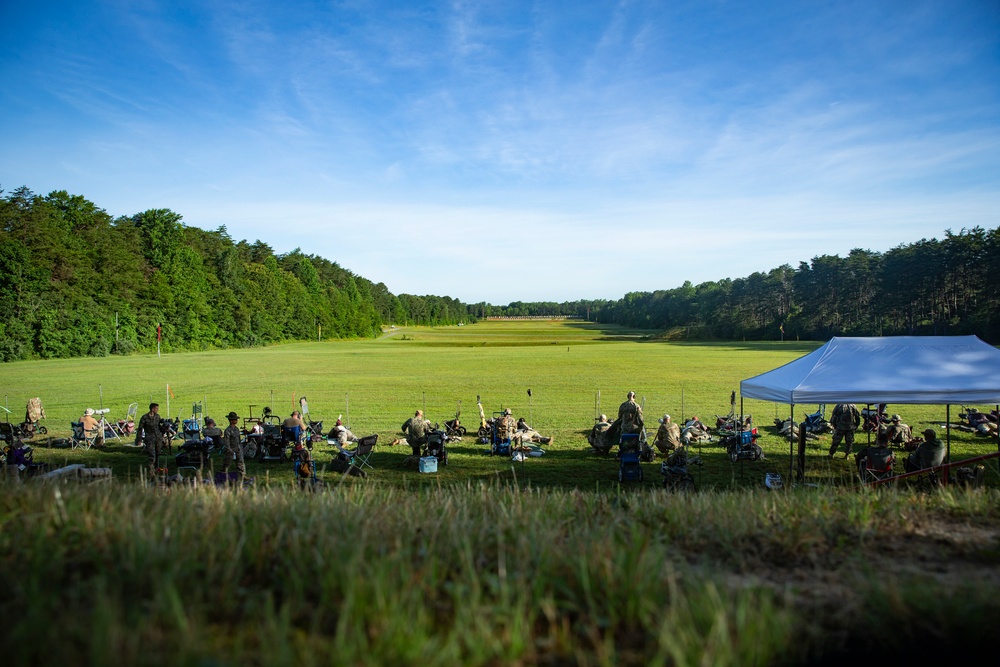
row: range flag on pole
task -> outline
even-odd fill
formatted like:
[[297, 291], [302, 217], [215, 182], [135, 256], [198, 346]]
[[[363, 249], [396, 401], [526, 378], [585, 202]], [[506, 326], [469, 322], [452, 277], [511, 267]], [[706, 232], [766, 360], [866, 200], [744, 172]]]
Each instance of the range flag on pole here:
[[161, 338], [162, 328], [160, 324], [158, 324], [157, 329], [157, 341], [160, 342]]
[[167, 386], [167, 390], [171, 398], [175, 398], [175, 394], [174, 393], [170, 387], [169, 383]]

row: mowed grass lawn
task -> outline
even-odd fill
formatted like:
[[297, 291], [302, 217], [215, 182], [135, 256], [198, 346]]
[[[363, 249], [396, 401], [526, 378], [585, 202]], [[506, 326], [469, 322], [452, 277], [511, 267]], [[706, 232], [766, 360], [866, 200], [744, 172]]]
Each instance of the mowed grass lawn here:
[[[570, 321], [516, 321], [436, 328], [397, 328], [374, 340], [298, 343], [256, 349], [23, 362], [0, 365], [0, 390], [18, 422], [28, 397], [42, 397], [50, 436], [69, 436], [69, 422], [78, 419], [86, 407], [110, 407], [110, 418], [123, 416], [130, 402], [139, 402], [141, 414], [151, 400], [161, 403], [161, 412], [188, 418], [196, 401], [222, 425], [227, 412], [259, 415], [268, 404], [283, 419], [306, 395], [312, 419], [322, 419], [327, 431], [342, 414], [356, 435], [380, 434], [369, 483], [402, 486], [463, 482], [472, 479], [515, 479], [531, 485], [605, 489], [617, 486], [617, 462], [591, 453], [585, 439], [598, 408], [612, 417], [630, 389], [643, 401], [650, 440], [661, 415], [696, 416], [713, 426], [716, 415], [728, 412], [730, 391], [738, 391], [740, 380], [775, 368], [815, 349], [816, 343], [778, 342], [738, 343], [673, 343], [648, 340], [649, 332]], [[462, 422], [474, 433], [479, 423], [476, 396], [481, 396], [487, 417], [507, 406], [553, 440], [543, 456], [518, 464], [484, 455], [486, 448], [470, 436], [449, 445], [450, 465], [434, 475], [420, 475], [402, 465], [409, 451], [405, 446], [388, 447], [402, 424], [419, 407], [438, 423], [453, 417], [461, 401]], [[732, 464], [718, 445], [706, 444], [700, 447], [705, 466], [693, 469], [701, 488], [760, 486], [767, 471], [789, 474], [789, 443], [775, 434], [773, 419], [788, 417], [789, 406], [749, 400], [743, 406], [760, 429], [767, 461]], [[47, 449], [39, 437], [36, 459], [58, 465], [73, 461], [112, 468], [119, 479], [134, 477], [145, 462], [140, 452], [113, 439], [103, 451]], [[853, 484], [853, 459], [826, 461], [829, 435], [809, 444], [807, 473], [812, 483]], [[899, 406], [890, 407], [917, 430], [945, 421], [945, 406]], [[996, 451], [996, 442], [952, 431], [952, 454], [957, 459]], [[248, 472], [262, 482], [291, 482], [291, 465], [250, 462]], [[650, 488], [661, 483], [658, 463], [644, 464], [644, 481], [633, 488]], [[324, 443], [313, 453], [322, 467], [334, 451]], [[997, 485], [996, 466], [988, 466], [987, 484]], [[796, 406], [797, 420], [817, 406]], [[172, 457], [165, 455], [166, 468], [173, 469]]]

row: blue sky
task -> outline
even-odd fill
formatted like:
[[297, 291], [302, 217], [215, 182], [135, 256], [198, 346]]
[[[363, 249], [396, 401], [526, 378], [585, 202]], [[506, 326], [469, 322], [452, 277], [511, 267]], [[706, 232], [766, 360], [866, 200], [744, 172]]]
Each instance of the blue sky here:
[[170, 207], [189, 225], [213, 230], [224, 224], [235, 239], [262, 239], [280, 253], [301, 247], [401, 293], [449, 295], [470, 303], [604, 298], [738, 276], [860, 247], [878, 251], [963, 228], [1000, 226], [1000, 1], [677, 2], [230, 2], [82, 1], [0, 4], [0, 186], [8, 192], [22, 185], [43, 194], [60, 188], [86, 197], [115, 216]]

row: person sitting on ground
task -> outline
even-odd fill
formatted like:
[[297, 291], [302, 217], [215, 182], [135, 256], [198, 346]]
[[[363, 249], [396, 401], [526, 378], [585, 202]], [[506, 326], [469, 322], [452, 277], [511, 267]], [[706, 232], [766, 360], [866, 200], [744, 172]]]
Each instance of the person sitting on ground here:
[[607, 454], [613, 445], [609, 442], [608, 434], [611, 424], [605, 414], [600, 414], [597, 422], [588, 436], [588, 441], [592, 448], [598, 453]]
[[940, 466], [944, 459], [946, 451], [943, 442], [937, 438], [937, 432], [931, 428], [927, 428], [922, 432], [924, 439], [912, 452], [906, 460], [905, 465], [906, 473]]
[[217, 426], [215, 421], [210, 417], [206, 417], [204, 421], [206, 425], [202, 431], [203, 440], [211, 438], [212, 442], [217, 445], [221, 445], [222, 441], [223, 433], [222, 429]]
[[[865, 464], [874, 471], [883, 472], [888, 470], [895, 461], [895, 456], [890, 447], [890, 443], [887, 431], [878, 431], [875, 442], [859, 451], [855, 456], [856, 464], [861, 472]], [[867, 458], [867, 465], [865, 462]]]
[[86, 408], [83, 415], [79, 420], [82, 425], [85, 434], [90, 433], [95, 435], [94, 447], [102, 447], [105, 443], [103, 429], [100, 422], [94, 417], [95, 411], [91, 408]]
[[672, 422], [670, 414], [666, 414], [659, 420], [660, 425], [654, 438], [653, 444], [663, 455], [667, 455], [672, 451], [681, 446], [680, 431], [678, 425]]
[[518, 419], [515, 432], [512, 437], [512, 442], [518, 445], [528, 442], [544, 444], [551, 444], [553, 438], [542, 436], [529, 426], [523, 417]]
[[343, 424], [342, 420], [338, 417], [335, 426], [330, 430], [329, 439], [337, 441], [341, 448], [349, 442], [355, 442], [358, 440], [350, 430]]
[[900, 414], [894, 414], [891, 418], [889, 425], [885, 427], [885, 431], [887, 438], [887, 442], [892, 445], [901, 446], [912, 439], [912, 431], [910, 426], [902, 422]]
[[422, 448], [427, 443], [427, 435], [431, 428], [430, 422], [424, 418], [423, 410], [415, 410], [414, 416], [402, 424], [401, 431], [405, 434], [407, 443], [411, 448], [413, 457], [420, 457]]

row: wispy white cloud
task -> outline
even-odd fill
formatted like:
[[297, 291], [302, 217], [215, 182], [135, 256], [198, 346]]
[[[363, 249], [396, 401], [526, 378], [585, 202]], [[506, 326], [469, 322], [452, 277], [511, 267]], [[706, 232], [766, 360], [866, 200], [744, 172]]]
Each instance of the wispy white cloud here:
[[[234, 237], [261, 238], [282, 252], [296, 247], [328, 257], [399, 292], [446, 293], [471, 301], [619, 296], [630, 290], [668, 288], [802, 261], [818, 254], [885, 248], [961, 226], [995, 226], [1000, 195], [1000, 19], [974, 3], [893, 6], [851, 2], [826, 6], [654, 3], [342, 3], [274, 7], [269, 2], [216, 2], [210, 8], [178, 8], [160, 2], [107, 4], [108, 10], [85, 27], [108, 40], [106, 52], [86, 42], [70, 21], [45, 35], [46, 48], [31, 46], [31, 23], [18, 24], [4, 52], [11, 75], [0, 102], [14, 121], [0, 128], [0, 184], [66, 188], [92, 199], [115, 215], [164, 205], [181, 213], [190, 224], [212, 228], [225, 223]], [[58, 121], [60, 142], [49, 142], [28, 110]], [[629, 243], [639, 248], [625, 271], [614, 250]], [[422, 248], [437, 270], [414, 267], [414, 247]], [[10, 49], [31, 65], [31, 77], [19, 74]], [[510, 247], [510, 253], [483, 252], [483, 246]]]

